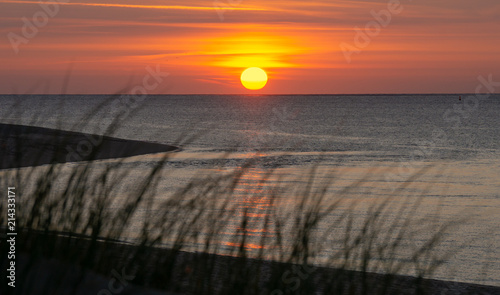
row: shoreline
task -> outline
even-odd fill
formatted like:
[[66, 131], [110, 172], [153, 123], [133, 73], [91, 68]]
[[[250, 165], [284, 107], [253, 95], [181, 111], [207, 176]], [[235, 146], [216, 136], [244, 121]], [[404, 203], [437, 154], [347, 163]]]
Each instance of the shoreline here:
[[[161, 263], [168, 263], [167, 277], [184, 293], [193, 293], [191, 289], [185, 289], [195, 280], [213, 280], [217, 285], [233, 279], [234, 272], [246, 276], [250, 280], [264, 280], [265, 284], [280, 284], [285, 273], [303, 267], [297, 264], [196, 252], [188, 252], [172, 249], [153, 247], [143, 247], [121, 241], [71, 233], [30, 231], [31, 236], [25, 234], [23, 238], [31, 242], [25, 245], [38, 249], [33, 240], [37, 241], [41, 238], [43, 248], [56, 257], [60, 256], [60, 261], [66, 261], [64, 254], [57, 253], [61, 248], [51, 246], [61, 244], [73, 245], [68, 248], [64, 248], [74, 254], [73, 259], [78, 262], [70, 267], [79, 267], [87, 264], [83, 260], [92, 258], [102, 265], [98, 273], [107, 274], [111, 271], [109, 267], [128, 263], [131, 253], [146, 252], [140, 255], [140, 260], [146, 263], [145, 275], [133, 282], [140, 286], [145, 285], [149, 288], [161, 289], [165, 282], [161, 278], [165, 275]], [[84, 161], [119, 158], [151, 153], [179, 150], [172, 146], [89, 134], [37, 127], [18, 125], [0, 124], [0, 155], [0, 169], [10, 169], [2, 166], [5, 162], [5, 155], [2, 144], [9, 142], [20, 143], [22, 158], [21, 164], [27, 165], [11, 168], [35, 166], [47, 164], [77, 162], [67, 160], [69, 154], [65, 148], [72, 147], [74, 151], [82, 141], [88, 141], [90, 137], [102, 137], [98, 152], [78, 161]], [[358, 288], [363, 288], [360, 282], [367, 279], [370, 286], [380, 284], [381, 288], [386, 288], [385, 283], [390, 280], [390, 291], [395, 294], [403, 293], [410, 294], [419, 286], [427, 291], [419, 294], [500, 294], [500, 286], [453, 282], [399, 275], [393, 276], [381, 274], [337, 269], [325, 267], [314, 267], [315, 271], [300, 283], [324, 290], [328, 287], [325, 282], [332, 277], [347, 281], [347, 286], [342, 282], [342, 291], [346, 288], [356, 290], [354, 294], [362, 293]], [[88, 254], [94, 246], [103, 260]], [[285, 294], [290, 283], [281, 287]], [[28, 253], [30, 260], [32, 253], [28, 247], [24, 253]], [[377, 287], [373, 292], [368, 294], [381, 294]], [[271, 276], [262, 276], [261, 273], [271, 273]], [[215, 271], [216, 277], [211, 277]], [[10, 162], [10, 166], [16, 162]]]
[[107, 136], [31, 126], [0, 123], [0, 169], [8, 169], [39, 166], [49, 164], [55, 164], [98, 160], [124, 158], [139, 155], [168, 152], [172, 152], [180, 150], [178, 147], [164, 144], [149, 142], [123, 139]]

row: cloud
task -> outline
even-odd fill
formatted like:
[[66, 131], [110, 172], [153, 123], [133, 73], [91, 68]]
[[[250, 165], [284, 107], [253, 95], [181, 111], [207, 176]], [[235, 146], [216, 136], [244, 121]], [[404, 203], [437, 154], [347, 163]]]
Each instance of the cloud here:
[[[30, 19], [40, 8], [38, 1], [0, 0], [1, 39], [0, 44], [0, 77], [0, 93], [9, 91], [16, 81], [34, 81], [38, 78], [59, 79], [69, 61], [75, 59], [74, 83], [78, 84], [78, 74], [84, 81], [97, 83], [94, 89], [114, 91], [111, 87], [118, 83], [104, 84], [110, 75], [117, 80], [136, 71], [141, 72], [146, 65], [158, 63], [171, 67], [172, 76], [178, 74], [179, 84], [200, 87], [196, 92], [203, 93], [204, 89], [225, 91], [223, 83], [207, 83], [217, 77], [217, 81], [231, 81], [241, 68], [252, 65], [272, 68], [275, 78], [292, 83], [294, 87], [274, 86], [273, 90], [285, 92], [294, 89], [303, 93], [312, 92], [322, 83], [333, 92], [338, 92], [338, 87], [345, 87], [342, 92], [359, 92], [360, 82], [370, 79], [369, 85], [361, 83], [366, 92], [387, 86], [391, 77], [407, 80], [400, 87], [416, 90], [415, 84], [424, 85], [437, 76], [457, 76], [457, 69], [468, 67], [463, 73], [496, 72], [492, 65], [499, 63], [500, 25], [497, 20], [500, 13], [500, 3], [496, 0], [471, 1], [441, 0], [401, 1], [405, 10], [391, 21], [360, 55], [353, 55], [354, 63], [347, 65], [339, 48], [339, 42], [352, 42], [355, 35], [354, 27], [362, 27], [373, 18], [370, 12], [380, 10], [387, 6], [387, 1], [371, 0], [304, 1], [300, 0], [244, 0], [225, 11], [223, 22], [218, 16], [215, 3], [230, 4], [225, 0], [209, 0], [135, 1], [131, 0], [111, 1], [80, 0], [62, 5], [58, 14], [50, 20], [28, 44], [22, 45], [19, 55], [15, 55], [6, 37], [9, 32], [21, 34], [23, 17]], [[292, 82], [295, 76], [299, 81], [305, 72], [312, 86]], [[330, 83], [333, 78], [343, 82], [339, 85]], [[358, 83], [345, 81], [356, 78]]]

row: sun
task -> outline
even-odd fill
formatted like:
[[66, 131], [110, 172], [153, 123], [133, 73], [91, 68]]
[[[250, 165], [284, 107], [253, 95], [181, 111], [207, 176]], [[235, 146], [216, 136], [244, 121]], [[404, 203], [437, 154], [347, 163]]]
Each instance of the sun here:
[[266, 84], [268, 80], [268, 77], [265, 71], [258, 67], [250, 67], [245, 70], [241, 75], [240, 79], [243, 86], [248, 89], [253, 90], [258, 90], [263, 88]]

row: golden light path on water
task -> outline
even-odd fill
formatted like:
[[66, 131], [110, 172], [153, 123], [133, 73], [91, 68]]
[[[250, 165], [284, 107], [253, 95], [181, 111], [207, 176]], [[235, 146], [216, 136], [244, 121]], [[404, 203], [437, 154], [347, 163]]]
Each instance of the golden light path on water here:
[[[459, 227], [453, 228], [444, 237], [442, 244], [436, 247], [433, 253], [438, 256], [452, 254], [433, 277], [439, 279], [451, 279], [460, 281], [499, 285], [500, 269], [500, 236], [494, 222], [500, 219], [498, 192], [500, 188], [500, 160], [493, 164], [489, 158], [471, 163], [435, 161], [413, 165], [416, 170], [429, 166], [429, 170], [408, 185], [397, 179], [389, 182], [384, 176], [399, 169], [397, 163], [380, 161], [374, 162], [362, 161], [346, 165], [317, 167], [313, 189], [321, 188], [323, 184], [330, 183], [321, 210], [338, 199], [342, 200], [338, 207], [317, 224], [315, 232], [320, 234], [334, 227], [335, 234], [324, 236], [315, 244], [321, 251], [310, 257], [312, 262], [319, 264], [332, 263], [328, 258], [343, 248], [339, 243], [347, 228], [347, 223], [335, 223], [336, 217], [351, 209], [353, 233], [361, 229], [371, 207], [391, 198], [385, 212], [385, 223], [388, 227], [396, 217], [400, 206], [420, 204], [412, 217], [409, 230], [413, 236], [404, 241], [405, 246], [392, 259], [406, 259], [413, 248], [433, 235], [439, 228], [440, 224], [463, 220]], [[304, 194], [301, 189], [308, 180], [309, 167], [278, 168], [269, 176], [270, 168], [257, 166], [245, 170], [229, 198], [228, 211], [217, 211], [217, 206], [201, 208], [226, 218], [213, 237], [214, 246], [209, 250], [221, 254], [233, 254], [242, 249], [241, 237], [245, 236], [244, 248], [249, 256], [263, 256], [270, 259], [279, 259], [279, 251], [290, 251], [285, 247], [293, 243], [293, 239], [287, 238], [286, 233], [294, 229], [294, 224], [288, 217], [296, 213]], [[165, 201], [178, 189], [194, 178], [218, 175], [231, 172], [230, 168], [199, 169], [193, 166], [166, 168], [158, 186], [157, 203]], [[161, 158], [163, 154], [130, 157], [122, 161], [123, 169], [133, 165], [133, 169], [120, 189], [122, 199], [129, 193], [139, 175], [148, 169], [149, 164]], [[173, 154], [170, 161], [179, 163], [186, 160], [198, 161], [220, 158], [221, 154], [187, 151]], [[276, 245], [276, 215], [287, 221], [279, 229], [283, 235], [283, 249]], [[135, 218], [138, 223], [162, 213], [141, 208]], [[194, 229], [202, 238], [215, 226], [208, 220]], [[183, 249], [190, 251], [203, 251], [202, 240], [194, 240]], [[235, 158], [251, 158], [255, 154], [239, 153], [231, 156]], [[106, 164], [117, 160], [98, 161], [95, 172]], [[132, 226], [130, 230], [130, 239], [135, 236], [134, 231], [140, 228]], [[74, 169], [77, 164], [66, 164], [63, 169]], [[260, 157], [280, 154], [264, 153]], [[353, 188], [346, 192], [345, 188], [354, 184]], [[408, 275], [414, 275], [413, 270], [408, 269]], [[222, 204], [222, 198], [213, 202]], [[468, 170], [462, 169], [466, 163]], [[343, 152], [331, 152], [336, 155]], [[165, 246], [170, 245], [167, 239]], [[243, 227], [242, 220], [246, 220]]]
[[[386, 226], [390, 226], [392, 221], [396, 221], [398, 210], [404, 206], [418, 206], [410, 218], [409, 239], [404, 241], [404, 247], [391, 259], [402, 260], [407, 259], [412, 250], [438, 231], [443, 224], [452, 223], [449, 233], [444, 234], [442, 243], [431, 252], [438, 257], [447, 257], [445, 264], [434, 274], [433, 278], [499, 285], [500, 263], [499, 234], [494, 222], [500, 218], [498, 191], [500, 187], [500, 161], [493, 165], [490, 158], [470, 163], [437, 161], [414, 164], [412, 170], [407, 171], [406, 178], [419, 169], [430, 168], [408, 185], [399, 179], [388, 180], [386, 175], [400, 171], [398, 163], [381, 161], [352, 163], [336, 167], [326, 166], [317, 167], [314, 187], [319, 188], [325, 183], [330, 183], [322, 208], [340, 198], [342, 202], [335, 212], [329, 214], [317, 225], [317, 233], [331, 229], [333, 221], [343, 212], [352, 209], [353, 231], [360, 231], [372, 207], [389, 200], [384, 217]], [[244, 247], [249, 256], [265, 256], [270, 259], [277, 259], [281, 250], [275, 243], [277, 229], [273, 218], [295, 213], [302, 198], [300, 187], [307, 182], [308, 167], [276, 168], [271, 177], [267, 175], [271, 168], [257, 167], [246, 170], [230, 199], [235, 211], [217, 237], [219, 253], [236, 253], [242, 246], [238, 239], [245, 235]], [[343, 249], [337, 240], [343, 236], [328, 235], [321, 241], [322, 251], [310, 259], [319, 264], [331, 263], [328, 257]], [[219, 153], [188, 152], [175, 154], [173, 160], [195, 159], [200, 160], [221, 157]], [[176, 179], [170, 179], [180, 185], [200, 170], [189, 168], [176, 175]], [[230, 169], [205, 170], [206, 174], [227, 173]], [[339, 223], [335, 229], [335, 233], [342, 233], [347, 229], [346, 224]], [[235, 158], [250, 158], [256, 154], [239, 153], [231, 156]], [[293, 230], [293, 223], [289, 222], [280, 229], [285, 232]], [[283, 153], [265, 153], [258, 156], [276, 156]], [[347, 192], [342, 191], [361, 180], [358, 184]], [[355, 152], [331, 152], [332, 155]], [[284, 237], [284, 244], [294, 242]], [[415, 275], [412, 270], [408, 270], [408, 275]], [[462, 169], [466, 163], [468, 170]], [[245, 218], [245, 227], [241, 226]], [[201, 250], [195, 245], [193, 249]]]

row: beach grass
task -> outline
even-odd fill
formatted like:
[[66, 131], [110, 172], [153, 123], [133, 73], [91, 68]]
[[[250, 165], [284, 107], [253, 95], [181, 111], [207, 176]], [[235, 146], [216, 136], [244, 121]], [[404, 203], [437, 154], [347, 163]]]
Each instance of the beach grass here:
[[[421, 198], [405, 197], [402, 192], [430, 170], [437, 167], [424, 166], [376, 202], [367, 205], [345, 197], [362, 186], [368, 175], [332, 193], [338, 171], [332, 168], [325, 178], [318, 165], [313, 165], [292, 179], [275, 168], [263, 168], [262, 161], [258, 156], [248, 158], [230, 169], [214, 166], [211, 172], [201, 171], [180, 187], [166, 189], [161, 185], [176, 174], [176, 168], [170, 165], [174, 153], [170, 150], [157, 154], [137, 173], [133, 173], [127, 157], [106, 160], [98, 157], [99, 153], [108, 153], [104, 140], [94, 145], [86, 157], [74, 163], [61, 163], [55, 156], [42, 166], [9, 168], [1, 171], [1, 188], [16, 186], [19, 196], [16, 200], [17, 253], [23, 262], [22, 272], [17, 274], [17, 294], [65, 294], [69, 290], [58, 287], [72, 282], [72, 294], [85, 287], [88, 272], [111, 278], [114, 272], [125, 271], [130, 274], [129, 284], [181, 294], [436, 294], [436, 285], [446, 291], [446, 284], [438, 284], [429, 280], [452, 252], [436, 254], [434, 250], [449, 231], [456, 230], [460, 222], [431, 222], [419, 214]], [[42, 289], [37, 268], [48, 261], [58, 261], [51, 267], [65, 269], [69, 268], [79, 276], [70, 280], [65, 272], [55, 272]], [[22, 137], [17, 136], [10, 152], [20, 164], [25, 156]], [[172, 141], [172, 146], [185, 147], [204, 132], [187, 132], [184, 136]], [[258, 189], [242, 191], [243, 180], [257, 168], [263, 171], [251, 183]], [[112, 136], [122, 117], [107, 125], [104, 135]], [[426, 240], [410, 246], [407, 242], [422, 232], [427, 232]], [[6, 203], [2, 201], [0, 223], [6, 233]], [[62, 136], [56, 147], [64, 153], [71, 141]], [[240, 200], [259, 200], [258, 205], [241, 204]], [[219, 160], [231, 159], [232, 153], [226, 153]], [[364, 208], [364, 214], [360, 219], [359, 206]]]

